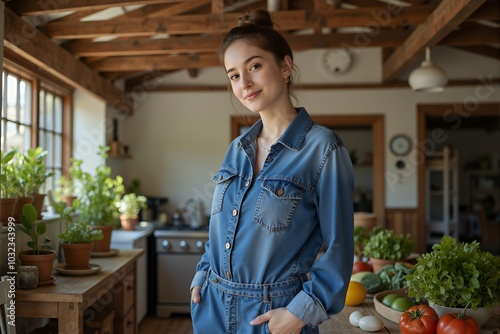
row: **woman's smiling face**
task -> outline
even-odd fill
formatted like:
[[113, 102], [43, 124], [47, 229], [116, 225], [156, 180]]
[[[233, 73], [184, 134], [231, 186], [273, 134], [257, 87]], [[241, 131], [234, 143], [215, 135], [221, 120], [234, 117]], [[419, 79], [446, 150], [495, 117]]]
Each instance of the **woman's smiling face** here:
[[285, 80], [288, 76], [286, 68], [278, 65], [272, 53], [266, 51], [243, 40], [239, 40], [230, 45], [226, 51], [224, 57], [225, 68], [232, 87], [233, 92], [243, 105], [253, 112], [259, 112], [271, 109], [280, 101], [284, 98], [289, 98]]

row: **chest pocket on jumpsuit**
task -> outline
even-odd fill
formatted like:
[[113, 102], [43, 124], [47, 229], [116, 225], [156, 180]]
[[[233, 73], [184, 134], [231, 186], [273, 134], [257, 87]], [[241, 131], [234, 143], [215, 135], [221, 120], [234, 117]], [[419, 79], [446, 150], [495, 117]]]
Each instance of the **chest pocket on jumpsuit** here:
[[269, 232], [283, 231], [288, 229], [292, 220], [297, 205], [303, 196], [305, 189], [302, 187], [287, 180], [277, 179], [266, 179], [262, 182], [261, 189], [257, 203], [254, 217], [254, 221]]
[[221, 212], [224, 198], [227, 189], [230, 184], [234, 179], [236, 175], [236, 173], [225, 170], [221, 170], [216, 175], [212, 177], [212, 181], [214, 181], [216, 186], [215, 188], [212, 202], [211, 215], [217, 214], [217, 213]]

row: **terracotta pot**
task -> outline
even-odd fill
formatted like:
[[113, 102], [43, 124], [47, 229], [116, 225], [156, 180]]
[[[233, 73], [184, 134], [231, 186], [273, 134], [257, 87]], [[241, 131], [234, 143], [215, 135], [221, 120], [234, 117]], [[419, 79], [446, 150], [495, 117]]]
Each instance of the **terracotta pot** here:
[[372, 213], [359, 212], [355, 212], [354, 215], [354, 225], [355, 227], [360, 226], [364, 226], [365, 228], [365, 233], [364, 231], [365, 236], [368, 236], [368, 234], [375, 225], [377, 220], [377, 215]]
[[75, 196], [69, 196], [63, 195], [62, 197], [61, 195], [61, 200], [68, 206], [72, 206], [74, 201], [77, 197]]
[[29, 196], [25, 197], [18, 197], [18, 201], [17, 201], [15, 210], [13, 214], [14, 219], [15, 217], [16, 223], [21, 223], [21, 215], [23, 211], [23, 208], [25, 204], [32, 204], [34, 199], [33, 196]]
[[138, 217], [132, 218], [131, 218], [124, 216], [121, 215], [120, 218], [121, 226], [123, 230], [127, 230], [131, 231], [136, 229], [136, 225], [138, 221]]
[[389, 265], [393, 265], [397, 262], [404, 262], [401, 260], [390, 260], [380, 259], [370, 258], [370, 264], [372, 265], [373, 271], [376, 274], [382, 270], [384, 266]]
[[97, 229], [102, 230], [104, 236], [103, 239], [94, 241], [93, 244], [92, 252], [109, 252], [110, 248], [111, 236], [113, 228], [114, 228], [113, 225], [103, 225], [99, 226], [93, 226], [93, 229]]
[[8, 225], [8, 218], [13, 216], [16, 206], [18, 199], [16, 198], [0, 198], [0, 223], [1, 221], [3, 225]]
[[80, 244], [74, 244], [62, 243], [61, 247], [64, 253], [64, 258], [66, 262], [65, 269], [77, 270], [88, 269], [89, 265], [90, 257], [92, 249], [92, 243]]
[[42, 219], [42, 214], [41, 214], [43, 210], [44, 201], [46, 194], [33, 194], [33, 205], [37, 211], [38, 215], [37, 219]]
[[26, 266], [30, 265], [34, 265], [38, 267], [38, 286], [43, 285], [48, 282], [52, 281], [52, 273], [54, 260], [56, 256], [56, 252], [53, 250], [42, 250], [40, 254], [36, 255], [31, 251], [23, 251], [19, 254], [19, 258], [22, 264]]

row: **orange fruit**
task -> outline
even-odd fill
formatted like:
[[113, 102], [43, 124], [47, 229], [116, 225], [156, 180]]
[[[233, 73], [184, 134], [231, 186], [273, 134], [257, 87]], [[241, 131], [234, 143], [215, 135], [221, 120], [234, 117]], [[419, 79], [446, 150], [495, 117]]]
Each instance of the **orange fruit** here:
[[360, 283], [355, 281], [350, 281], [348, 287], [345, 301], [345, 305], [350, 306], [355, 306], [360, 304], [364, 301], [366, 297], [367, 291], [363, 284]]

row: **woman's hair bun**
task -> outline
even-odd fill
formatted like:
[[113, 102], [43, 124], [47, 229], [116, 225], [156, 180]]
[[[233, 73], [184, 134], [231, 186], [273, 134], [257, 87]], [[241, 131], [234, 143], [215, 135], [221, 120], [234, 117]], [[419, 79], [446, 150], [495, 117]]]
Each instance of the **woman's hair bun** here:
[[250, 25], [253, 24], [259, 26], [264, 26], [273, 29], [274, 27], [274, 23], [270, 14], [267, 10], [263, 9], [257, 9], [250, 12], [245, 15], [238, 18], [238, 26]]

